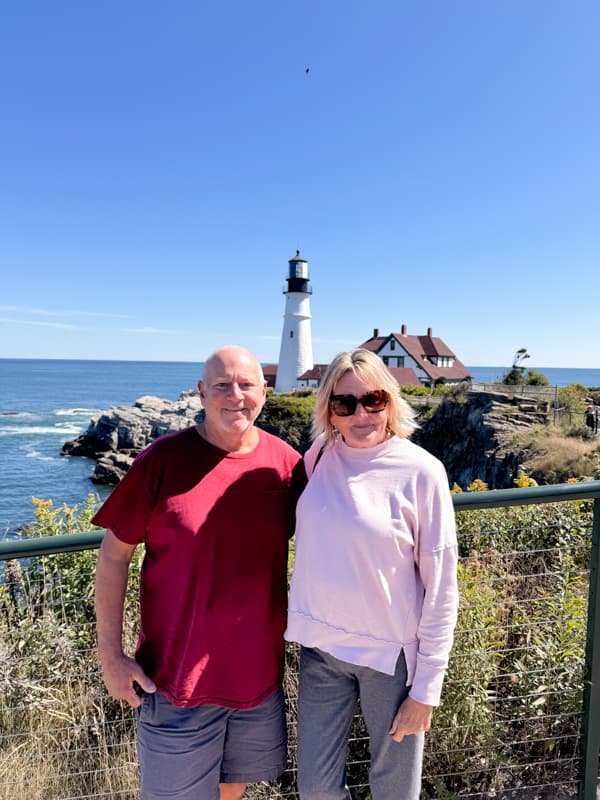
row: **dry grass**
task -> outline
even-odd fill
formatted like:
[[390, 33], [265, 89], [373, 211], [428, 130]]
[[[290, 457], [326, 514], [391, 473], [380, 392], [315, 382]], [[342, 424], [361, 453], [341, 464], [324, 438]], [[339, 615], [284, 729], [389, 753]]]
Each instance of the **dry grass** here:
[[523, 466], [529, 475], [540, 484], [561, 483], [573, 478], [600, 478], [600, 442], [596, 439], [582, 438], [561, 434], [554, 429], [543, 426], [537, 426], [526, 433], [521, 433], [514, 439], [528, 454]]
[[538, 482], [551, 483], [560, 483], [572, 478], [595, 477], [600, 466], [599, 450], [596, 443], [550, 435], [545, 440], [541, 440], [537, 450], [528, 462], [529, 472]]

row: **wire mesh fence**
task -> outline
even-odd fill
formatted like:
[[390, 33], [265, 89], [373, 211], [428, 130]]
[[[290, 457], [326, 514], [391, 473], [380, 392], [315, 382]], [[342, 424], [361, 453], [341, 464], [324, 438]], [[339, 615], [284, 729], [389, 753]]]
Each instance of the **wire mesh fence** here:
[[[441, 800], [460, 798], [561, 799], [577, 796], [581, 768], [583, 698], [593, 503], [585, 500], [510, 508], [466, 509], [457, 513], [460, 552], [459, 577], [461, 600], [460, 615], [441, 706], [436, 710], [426, 746], [422, 798]], [[0, 588], [0, 800], [58, 800], [139, 797], [135, 735], [135, 712], [106, 696], [95, 655], [93, 596], [94, 550], [6, 561]], [[288, 647], [286, 678], [290, 748], [289, 768], [278, 782], [250, 787], [248, 798], [295, 798], [295, 739], [297, 652]], [[358, 708], [348, 753], [348, 783], [355, 800], [368, 800], [368, 739]], [[126, 613], [125, 641], [130, 649], [135, 644], [138, 562], [132, 570]]]

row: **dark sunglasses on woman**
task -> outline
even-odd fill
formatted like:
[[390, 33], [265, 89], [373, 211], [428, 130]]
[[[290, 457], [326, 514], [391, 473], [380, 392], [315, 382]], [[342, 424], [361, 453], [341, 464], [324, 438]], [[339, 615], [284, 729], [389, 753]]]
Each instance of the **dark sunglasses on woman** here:
[[349, 416], [354, 414], [359, 402], [367, 413], [378, 413], [384, 410], [388, 403], [389, 399], [388, 393], [384, 390], [372, 390], [359, 397], [349, 394], [331, 395], [329, 402], [331, 412], [338, 416]]

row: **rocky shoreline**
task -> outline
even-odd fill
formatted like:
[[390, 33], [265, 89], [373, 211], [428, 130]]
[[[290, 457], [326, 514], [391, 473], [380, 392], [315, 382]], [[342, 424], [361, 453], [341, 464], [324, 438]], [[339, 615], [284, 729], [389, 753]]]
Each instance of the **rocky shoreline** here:
[[126, 473], [134, 459], [147, 445], [160, 436], [186, 428], [201, 421], [204, 413], [199, 395], [194, 389], [182, 393], [176, 401], [165, 400], [154, 396], [139, 397], [131, 406], [114, 407], [93, 417], [86, 431], [74, 440], [64, 443], [60, 455], [89, 457], [97, 461], [91, 480], [96, 484], [116, 485]]
[[[527, 452], [514, 446], [514, 433], [545, 421], [547, 409], [533, 403], [519, 407], [512, 398], [478, 392], [469, 394], [464, 400], [445, 399], [434, 408], [425, 406], [420, 416], [420, 427], [412, 439], [443, 461], [450, 481], [466, 488], [476, 477], [486, 482], [490, 488], [511, 487], [527, 457]], [[196, 390], [182, 393], [176, 401], [165, 400], [154, 396], [139, 397], [131, 406], [112, 408], [95, 416], [85, 432], [74, 440], [64, 444], [60, 454], [67, 456], [85, 456], [97, 461], [91, 480], [97, 484], [116, 485], [127, 471], [133, 460], [147, 445], [159, 436], [197, 424], [203, 419], [202, 403]], [[268, 402], [257, 424], [264, 429], [279, 436], [301, 451], [305, 450], [310, 440], [310, 425], [305, 425], [300, 439], [290, 440], [285, 423], [270, 414]]]

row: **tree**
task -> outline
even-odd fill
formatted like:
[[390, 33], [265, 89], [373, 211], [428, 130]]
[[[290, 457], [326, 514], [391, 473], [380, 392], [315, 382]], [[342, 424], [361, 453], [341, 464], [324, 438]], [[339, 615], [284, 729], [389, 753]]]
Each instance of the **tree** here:
[[519, 385], [525, 383], [524, 373], [526, 368], [521, 363], [530, 356], [527, 352], [526, 348], [521, 348], [514, 354], [513, 363], [511, 368], [502, 379], [502, 383], [506, 385]]

